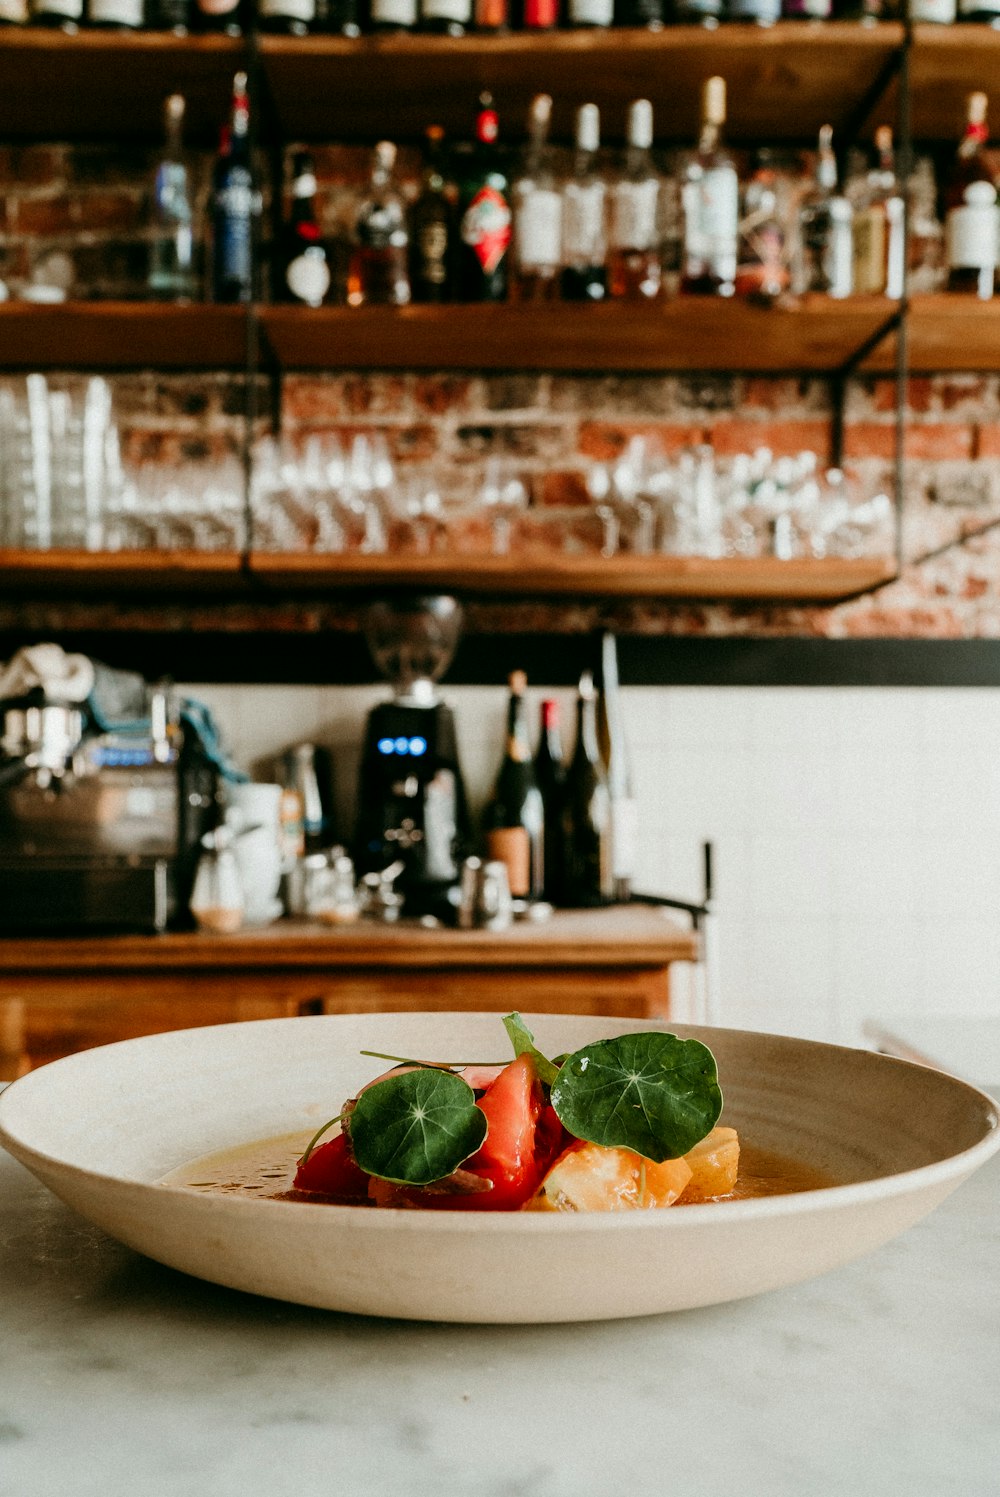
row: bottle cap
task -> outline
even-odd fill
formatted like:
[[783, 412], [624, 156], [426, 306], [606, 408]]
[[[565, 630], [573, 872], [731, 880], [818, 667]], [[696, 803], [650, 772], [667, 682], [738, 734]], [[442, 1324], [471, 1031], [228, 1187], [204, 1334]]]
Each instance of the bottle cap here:
[[586, 670], [580, 675], [578, 690], [580, 698], [584, 700], [591, 700], [595, 698], [596, 694], [593, 675], [590, 670]]
[[704, 123], [719, 126], [726, 122], [726, 83], [722, 77], [716, 75], [707, 79], [703, 85], [702, 102], [702, 117]]
[[541, 715], [542, 723], [545, 728], [556, 727], [559, 723], [559, 702], [554, 699], [545, 699], [541, 704]]
[[529, 110], [529, 131], [547, 130], [550, 124], [552, 109], [552, 99], [550, 95], [542, 93], [535, 96], [532, 101]]
[[374, 148], [375, 165], [387, 173], [391, 173], [395, 166], [397, 151], [396, 145], [389, 141], [379, 141]]
[[975, 91], [968, 96], [967, 107], [967, 116], [969, 125], [981, 125], [985, 123], [987, 112], [988, 102], [987, 95], [981, 91]]
[[874, 139], [876, 150], [881, 153], [886, 153], [891, 152], [893, 144], [893, 134], [892, 127], [887, 125], [882, 125], [877, 128]]
[[590, 152], [596, 151], [599, 147], [600, 141], [600, 114], [598, 106], [592, 103], [586, 103], [578, 110], [576, 118], [576, 145], [579, 150]]
[[516, 670], [510, 673], [508, 680], [509, 688], [512, 695], [519, 696], [523, 695], [527, 686], [527, 678], [526, 673], [522, 670]]
[[185, 97], [177, 92], [166, 98], [164, 107], [165, 119], [169, 125], [178, 125], [183, 121], [186, 105]]
[[637, 99], [630, 104], [628, 114], [627, 137], [629, 145], [636, 147], [647, 149], [653, 144], [653, 116], [652, 105], [648, 99]]

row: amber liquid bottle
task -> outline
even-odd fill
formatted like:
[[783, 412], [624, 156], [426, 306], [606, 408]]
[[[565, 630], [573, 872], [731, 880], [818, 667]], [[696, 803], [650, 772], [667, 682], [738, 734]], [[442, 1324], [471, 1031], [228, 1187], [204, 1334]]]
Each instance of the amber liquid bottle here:
[[410, 301], [408, 258], [409, 238], [405, 206], [394, 180], [396, 146], [383, 140], [375, 146], [369, 188], [355, 218], [354, 240], [348, 273], [348, 303], [355, 306], [364, 304], [405, 305]]
[[966, 127], [945, 190], [945, 225], [948, 272], [947, 290], [957, 292], [970, 292], [985, 300], [993, 296], [998, 256], [998, 219], [997, 192], [992, 176], [982, 156], [987, 139], [987, 95], [975, 91], [968, 99]]

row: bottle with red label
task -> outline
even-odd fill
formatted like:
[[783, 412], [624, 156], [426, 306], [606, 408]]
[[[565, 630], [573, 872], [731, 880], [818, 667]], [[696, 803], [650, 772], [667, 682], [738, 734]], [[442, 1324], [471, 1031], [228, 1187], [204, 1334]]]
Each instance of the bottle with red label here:
[[460, 186], [459, 215], [458, 298], [463, 301], [503, 301], [507, 296], [509, 255], [512, 231], [512, 217], [509, 182], [497, 143], [498, 119], [491, 95], [484, 93], [481, 97], [475, 132], [475, 146]]
[[331, 286], [331, 269], [315, 207], [317, 186], [312, 156], [305, 152], [297, 152], [293, 159], [293, 178], [291, 211], [283, 230], [281, 252], [276, 258], [274, 294], [276, 300], [291, 301], [315, 307], [323, 304]]
[[560, 19], [560, 0], [522, 0], [518, 18], [520, 29], [529, 30], [550, 30], [558, 26]]

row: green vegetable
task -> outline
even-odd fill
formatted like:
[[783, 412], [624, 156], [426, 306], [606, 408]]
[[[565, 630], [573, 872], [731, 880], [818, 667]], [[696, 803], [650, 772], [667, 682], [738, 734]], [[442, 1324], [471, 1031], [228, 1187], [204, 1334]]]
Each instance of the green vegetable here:
[[554, 1083], [559, 1073], [559, 1067], [544, 1056], [534, 1045], [534, 1037], [524, 1023], [520, 1014], [514, 1011], [502, 1020], [515, 1052], [515, 1058], [526, 1052], [533, 1061], [538, 1077], [545, 1085], [550, 1086]]
[[363, 1090], [349, 1118], [351, 1146], [357, 1164], [367, 1173], [398, 1184], [425, 1185], [447, 1177], [482, 1146], [488, 1130], [486, 1115], [475, 1105], [474, 1092], [462, 1078], [445, 1070], [427, 1068], [399, 1073]]
[[593, 1043], [573, 1053], [561, 1068], [551, 1090], [551, 1102], [564, 1127], [576, 1137], [605, 1147], [622, 1147], [656, 1163], [685, 1154], [711, 1130], [721, 1113], [722, 1101], [714, 1057], [708, 1048], [696, 1040], [683, 1040], [669, 1033], [645, 1032]]

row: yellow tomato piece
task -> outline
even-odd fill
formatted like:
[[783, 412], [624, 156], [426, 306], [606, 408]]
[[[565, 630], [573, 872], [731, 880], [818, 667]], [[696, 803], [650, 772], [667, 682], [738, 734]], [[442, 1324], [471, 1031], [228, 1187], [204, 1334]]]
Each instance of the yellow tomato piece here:
[[685, 1189], [691, 1178], [691, 1169], [684, 1159], [676, 1159], [657, 1164], [627, 1150], [585, 1143], [564, 1153], [549, 1170], [536, 1196], [525, 1209], [567, 1211], [615, 1211], [656, 1208], [671, 1205]]
[[683, 1193], [683, 1203], [702, 1202], [729, 1194], [736, 1186], [740, 1148], [736, 1129], [718, 1125], [683, 1157], [691, 1171], [691, 1179]]

